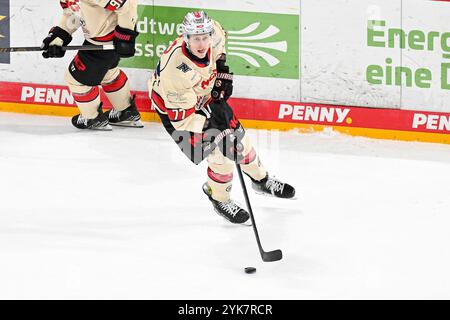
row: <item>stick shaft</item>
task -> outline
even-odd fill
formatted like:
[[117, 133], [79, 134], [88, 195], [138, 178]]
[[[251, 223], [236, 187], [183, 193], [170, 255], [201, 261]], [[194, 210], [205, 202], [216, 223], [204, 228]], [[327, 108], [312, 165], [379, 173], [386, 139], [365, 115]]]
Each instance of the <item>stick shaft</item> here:
[[243, 190], [244, 196], [251, 220], [253, 229], [258, 246], [261, 255], [262, 257], [264, 251], [262, 247], [258, 231], [256, 225], [255, 219], [253, 213], [250, 203], [249, 198], [247, 191], [240, 164], [236, 161], [236, 166], [240, 182]]
[[[114, 46], [112, 45], [83, 45], [81, 46], [67, 46], [63, 47], [64, 50], [71, 51], [76, 50], [83, 51], [104, 50], [114, 50]], [[19, 52], [29, 52], [44, 51], [39, 47], [10, 47], [8, 48], [0, 48], [0, 53]]]
[[241, 167], [236, 158], [235, 160], [238, 173], [239, 179], [240, 180], [244, 195], [247, 206], [252, 223], [254, 233], [260, 253], [261, 257], [264, 262], [270, 262], [277, 261], [281, 260], [283, 255], [281, 250], [276, 250], [268, 252], [264, 251], [261, 243], [254, 216], [251, 206], [247, 190], [243, 176]]

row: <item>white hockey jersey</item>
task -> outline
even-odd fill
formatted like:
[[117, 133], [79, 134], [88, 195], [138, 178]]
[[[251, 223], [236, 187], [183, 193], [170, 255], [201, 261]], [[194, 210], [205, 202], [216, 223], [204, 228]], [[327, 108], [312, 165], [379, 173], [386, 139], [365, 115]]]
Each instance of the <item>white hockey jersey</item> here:
[[59, 26], [71, 34], [81, 27], [85, 36], [86, 40], [94, 44], [108, 44], [112, 42], [114, 35], [114, 31], [117, 25], [123, 28], [134, 30], [137, 20], [137, 0], [61, 0], [60, 4], [63, 9], [63, 16]]
[[202, 132], [206, 117], [195, 112], [198, 107], [208, 101], [211, 96], [211, 91], [213, 87], [217, 73], [216, 66], [216, 62], [225, 51], [226, 33], [217, 21], [213, 21], [214, 25], [214, 31], [211, 46], [208, 52], [208, 63], [200, 63], [192, 58], [189, 54], [183, 37], [177, 38], [167, 50], [162, 55], [151, 80], [149, 82], [149, 93], [154, 105], [160, 113], [167, 114], [173, 126], [177, 130], [184, 130], [194, 132]]

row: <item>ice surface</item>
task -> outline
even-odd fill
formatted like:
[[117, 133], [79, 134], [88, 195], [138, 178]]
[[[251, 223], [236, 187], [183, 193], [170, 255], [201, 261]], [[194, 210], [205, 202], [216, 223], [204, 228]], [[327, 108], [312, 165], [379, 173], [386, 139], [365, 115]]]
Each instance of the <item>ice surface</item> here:
[[[50, 117], [0, 113], [0, 299], [328, 299], [450, 298], [450, 188], [450, 146], [446, 145], [377, 140], [349, 137], [329, 132], [318, 134], [285, 133], [249, 130], [261, 158], [270, 172], [294, 185], [299, 196], [297, 201], [278, 200], [249, 193], [265, 250], [283, 249], [284, 258], [281, 262], [265, 263], [261, 261], [251, 227], [231, 225], [216, 214], [200, 188], [206, 176], [206, 163], [196, 167], [186, 159], [159, 124], [147, 123], [144, 129], [115, 128], [113, 132], [78, 131], [72, 127], [68, 118]], [[232, 196], [245, 204], [236, 174]], [[243, 271], [246, 266], [255, 266], [258, 272], [249, 275]]]

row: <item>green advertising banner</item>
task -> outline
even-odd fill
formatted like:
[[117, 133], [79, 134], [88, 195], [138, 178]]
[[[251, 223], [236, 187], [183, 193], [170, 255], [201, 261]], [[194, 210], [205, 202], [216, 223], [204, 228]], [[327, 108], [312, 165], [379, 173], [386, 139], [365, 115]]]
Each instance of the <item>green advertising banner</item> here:
[[[228, 63], [235, 74], [239, 75], [293, 79], [299, 79], [299, 16], [297, 15], [215, 10], [205, 10], [212, 18], [220, 23], [228, 33], [228, 38], [226, 46]], [[137, 39], [136, 56], [131, 59], [125, 59], [120, 63], [123, 67], [147, 69], [154, 69], [161, 55], [174, 39], [183, 33], [181, 23], [186, 13], [190, 11], [195, 11], [201, 9], [188, 8], [140, 5], [138, 9], [139, 17], [137, 27], [140, 34]]]

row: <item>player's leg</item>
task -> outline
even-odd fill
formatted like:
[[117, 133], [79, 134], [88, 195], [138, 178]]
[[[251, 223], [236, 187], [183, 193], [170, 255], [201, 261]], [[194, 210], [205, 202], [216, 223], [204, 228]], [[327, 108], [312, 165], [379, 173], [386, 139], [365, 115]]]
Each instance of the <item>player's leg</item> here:
[[82, 84], [75, 79], [69, 71], [66, 71], [65, 76], [65, 80], [71, 92], [77, 106], [81, 113], [72, 118], [72, 123], [76, 128], [81, 129], [106, 130], [112, 130], [108, 123], [108, 119], [103, 112], [100, 97], [99, 86], [90, 86]]
[[245, 174], [251, 178], [252, 182], [252, 187], [257, 193], [262, 194], [269, 195], [280, 198], [293, 198], [295, 195], [295, 189], [290, 185], [274, 177], [270, 177], [267, 171], [264, 167], [255, 150], [251, 144], [247, 134], [246, 133], [241, 142], [244, 147], [243, 158], [240, 162], [242, 170]]
[[264, 179], [267, 175], [267, 171], [260, 160], [258, 155], [250, 141], [247, 133], [246, 132], [241, 142], [243, 146], [242, 158], [239, 162], [244, 173], [248, 175], [253, 180], [258, 181]]
[[[112, 130], [108, 123], [108, 119], [102, 111], [100, 99], [99, 85], [110, 68], [117, 65], [120, 59], [117, 53], [111, 50], [105, 50], [103, 51], [79, 51], [70, 64], [65, 76], [68, 85], [74, 97], [76, 103], [80, 110], [80, 115], [73, 117], [72, 122], [75, 127], [82, 129], [105, 129]], [[91, 44], [85, 41], [84, 44]]]
[[142, 128], [143, 126], [142, 122], [140, 121], [141, 117], [136, 107], [135, 97], [131, 97], [129, 80], [125, 73], [119, 67], [114, 67], [107, 72], [101, 83], [103, 89], [106, 95], [113, 107], [113, 109], [105, 112], [109, 119], [110, 124], [119, 126], [136, 127]]
[[230, 198], [230, 194], [232, 185], [234, 166], [234, 162], [225, 157], [217, 147], [207, 158], [208, 163], [207, 176], [207, 181], [203, 186], [203, 190], [213, 205], [215, 211], [224, 218], [233, 223], [244, 223], [249, 219], [249, 215], [247, 211], [241, 207]]
[[[203, 190], [213, 205], [214, 210], [220, 215], [233, 223], [245, 223], [249, 218], [249, 214], [230, 199], [231, 182], [233, 175], [234, 163], [223, 155], [217, 147], [213, 152], [208, 155], [207, 158], [209, 164], [207, 181], [203, 186]], [[204, 159], [204, 155], [202, 147], [202, 134], [199, 134], [187, 131], [179, 131], [174, 128], [167, 115], [160, 113], [156, 107], [157, 113], [161, 119], [163, 126], [181, 150], [190, 160], [196, 164], [200, 163]]]
[[[208, 124], [211, 129], [217, 129], [223, 132], [225, 137], [221, 142], [219, 149], [230, 159], [236, 159], [242, 164], [241, 168], [252, 180], [252, 187], [256, 192], [282, 198], [293, 198], [295, 194], [294, 188], [288, 184], [268, 175], [266, 170], [259, 159], [242, 125], [235, 115], [233, 110], [225, 100], [213, 102], [210, 106], [211, 116]], [[231, 129], [234, 130], [233, 135], [239, 142], [239, 149], [234, 145], [233, 140], [226, 132]]]

